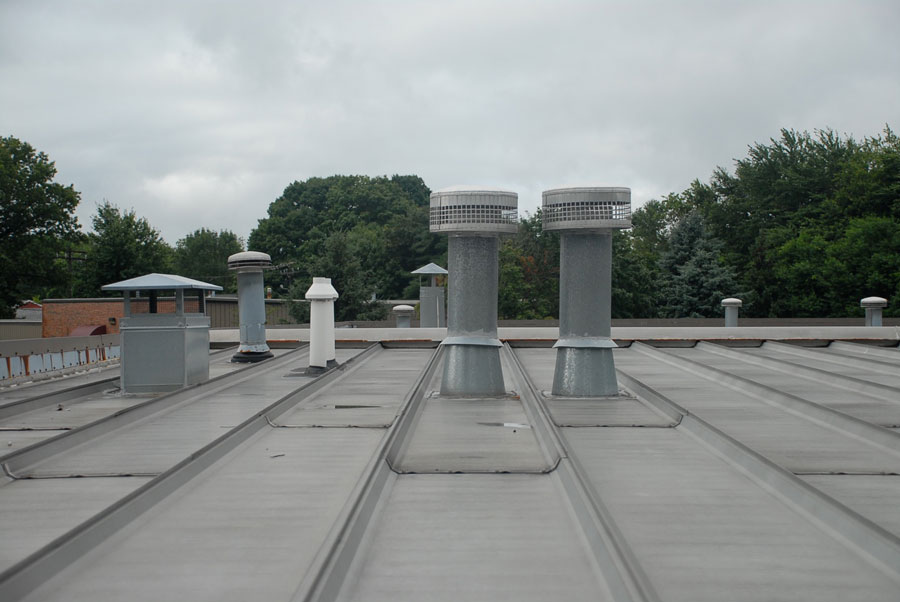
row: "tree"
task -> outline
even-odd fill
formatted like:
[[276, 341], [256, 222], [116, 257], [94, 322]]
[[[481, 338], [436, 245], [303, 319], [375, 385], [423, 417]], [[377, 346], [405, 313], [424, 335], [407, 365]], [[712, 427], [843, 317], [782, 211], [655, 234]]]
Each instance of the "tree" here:
[[241, 239], [230, 230], [215, 231], [201, 228], [177, 241], [174, 252], [174, 268], [176, 274], [219, 285], [227, 292], [236, 292], [236, 280], [234, 274], [228, 270], [227, 260], [230, 255], [241, 252], [244, 248]]
[[721, 314], [720, 302], [723, 298], [738, 294], [736, 281], [732, 270], [721, 261], [721, 243], [706, 232], [700, 213], [695, 211], [684, 217], [673, 229], [669, 238], [668, 249], [661, 257], [660, 266], [661, 277], [659, 306], [662, 317], [716, 317]]
[[[334, 308], [336, 321], [369, 320], [381, 320], [387, 318], [389, 307], [372, 299], [373, 283], [370, 275], [363, 270], [359, 257], [358, 248], [353, 244], [353, 240], [348, 234], [339, 232], [328, 237], [323, 246], [324, 254], [315, 260], [310, 270], [314, 276], [330, 277], [333, 286], [339, 295]], [[296, 280], [291, 289], [291, 297], [296, 300], [303, 299], [312, 281], [312, 277]], [[304, 303], [294, 303], [291, 309], [292, 316], [300, 323], [308, 321], [308, 305]]]
[[446, 237], [432, 234], [428, 231], [429, 191], [420, 177], [395, 175], [391, 177], [343, 176], [336, 175], [326, 178], [311, 178], [303, 182], [296, 181], [287, 186], [281, 196], [269, 205], [268, 214], [249, 235], [248, 248], [270, 254], [275, 264], [283, 267], [270, 278], [276, 287], [287, 284], [290, 278], [308, 281], [313, 275], [309, 268], [323, 255], [325, 242], [332, 234], [343, 233], [350, 237], [353, 246], [364, 253], [359, 257], [362, 270], [374, 287], [374, 291], [380, 298], [396, 298], [413, 291], [411, 271], [429, 262], [439, 260], [446, 251]]
[[80, 196], [71, 185], [65, 186], [53, 181], [56, 174], [55, 164], [42, 152], [38, 152], [30, 145], [13, 137], [0, 138], [0, 317], [13, 317], [15, 306], [23, 299], [44, 295], [55, 290], [65, 290], [69, 275], [64, 262], [57, 260], [57, 255], [76, 240], [78, 226], [74, 211], [80, 200]]
[[521, 218], [516, 235], [502, 242], [500, 249], [498, 315], [501, 319], [541, 319], [559, 316], [559, 234], [555, 232], [543, 232], [542, 213], [539, 208], [534, 215]]
[[88, 235], [89, 245], [79, 292], [82, 296], [93, 296], [101, 294], [101, 286], [150, 273], [171, 271], [172, 250], [145, 218], [138, 218], [133, 210], [123, 212], [114, 205], [105, 200], [92, 218], [93, 232]]

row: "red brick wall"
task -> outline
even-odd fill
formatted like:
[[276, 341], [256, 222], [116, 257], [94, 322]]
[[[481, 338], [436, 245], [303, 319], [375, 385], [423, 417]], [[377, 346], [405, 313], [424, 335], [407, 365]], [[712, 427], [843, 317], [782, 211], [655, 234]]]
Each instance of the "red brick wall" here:
[[[85, 325], [105, 325], [108, 333], [118, 333], [120, 320], [124, 314], [122, 298], [102, 299], [49, 299], [43, 301], [42, 337], [68, 336], [75, 327]], [[149, 300], [145, 298], [131, 299], [131, 310], [132, 314], [149, 313]], [[175, 308], [174, 298], [159, 298], [157, 308], [159, 313], [174, 313]], [[195, 296], [185, 297], [185, 312], [197, 312], [198, 300]], [[110, 322], [110, 318], [115, 318], [115, 324]]]

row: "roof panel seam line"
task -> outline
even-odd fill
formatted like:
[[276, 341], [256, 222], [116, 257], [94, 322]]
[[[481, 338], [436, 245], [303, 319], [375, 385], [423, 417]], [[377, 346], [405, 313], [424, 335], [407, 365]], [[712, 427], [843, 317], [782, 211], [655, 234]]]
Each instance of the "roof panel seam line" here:
[[700, 341], [696, 346], [707, 352], [721, 356], [740, 360], [746, 363], [770, 369], [782, 373], [818, 382], [825, 382], [839, 388], [857, 393], [862, 393], [871, 397], [896, 403], [900, 403], [900, 388], [890, 386], [849, 376], [837, 374], [786, 360], [776, 360], [770, 357], [763, 357], [720, 345]]
[[445, 347], [439, 346], [434, 351], [430, 359], [407, 394], [393, 423], [372, 456], [347, 501], [342, 508], [292, 597], [296, 601], [332, 601], [337, 599], [361, 550], [361, 543], [397, 474], [391, 465], [399, 465], [399, 461], [407, 447], [409, 437], [421, 413], [422, 401], [443, 355]]
[[[277, 417], [294, 407], [306, 397], [315, 393], [347, 373], [339, 366], [325, 372], [317, 378], [302, 385], [189, 456], [171, 468], [23, 559], [0, 574], [0, 599], [9, 600], [20, 599], [106, 540], [114, 534], [196, 477], [239, 445], [267, 426], [265, 417], [269, 415]], [[343, 365], [367, 362], [382, 349], [379, 344], [374, 344]]]
[[839, 543], [851, 549], [894, 580], [900, 582], [900, 539], [877, 524], [859, 514], [748, 447], [695, 415], [688, 415], [679, 428], [724, 461], [749, 477], [755, 484], [804, 517], [820, 530], [829, 535]]
[[0, 421], [17, 415], [63, 402], [76, 403], [83, 398], [103, 390], [115, 381], [119, 381], [119, 375], [93, 382], [15, 401], [0, 405]]
[[900, 352], [896, 346], [890, 347], [885, 347], [868, 345], [844, 341], [832, 341], [829, 347], [839, 351], [845, 352], [857, 358], [866, 358], [875, 357], [887, 360], [889, 364], [896, 366], [900, 365]]
[[725, 371], [695, 361], [665, 353], [637, 341], [633, 347], [641, 353], [752, 398], [830, 430], [880, 449], [893, 455], [900, 456], [900, 434], [791, 394], [786, 393]]
[[835, 364], [858, 367], [873, 372], [890, 375], [896, 375], [897, 365], [874, 358], [864, 359], [828, 351], [828, 347], [822, 348], [808, 348], [775, 341], [764, 341], [762, 348], [771, 347], [783, 353], [822, 361]]
[[[894, 579], [900, 580], [900, 539], [877, 524], [862, 516], [843, 504], [699, 417], [695, 414], [685, 413], [679, 431], [683, 431], [726, 463], [745, 474], [758, 486], [792, 509], [797, 511], [808, 520], [842, 544], [850, 547]], [[652, 393], [660, 404], [668, 404], [675, 410], [682, 410], [678, 404], [635, 378], [629, 376], [631, 383]]]
[[171, 410], [178, 406], [195, 401], [259, 375], [279, 368], [297, 359], [295, 356], [302, 356], [306, 347], [300, 347], [275, 358], [247, 366], [211, 379], [203, 383], [192, 385], [129, 407], [51, 438], [45, 439], [5, 456], [0, 456], [0, 461], [9, 462], [15, 471], [21, 471], [28, 467], [32, 467], [79, 445], [92, 441], [94, 437], [128, 427], [139, 420]]
[[558, 466], [554, 474], [559, 477], [568, 502], [583, 531], [592, 555], [604, 578], [606, 585], [617, 600], [631, 600], [637, 602], [658, 602], [660, 598], [649, 577], [596, 490], [591, 483], [576, 456], [572, 453], [564, 433], [552, 421], [550, 413], [536, 387], [513, 349], [507, 343], [503, 348], [509, 355], [512, 375], [523, 385], [521, 397], [525, 406], [530, 406], [537, 430], [550, 439], [560, 452]]

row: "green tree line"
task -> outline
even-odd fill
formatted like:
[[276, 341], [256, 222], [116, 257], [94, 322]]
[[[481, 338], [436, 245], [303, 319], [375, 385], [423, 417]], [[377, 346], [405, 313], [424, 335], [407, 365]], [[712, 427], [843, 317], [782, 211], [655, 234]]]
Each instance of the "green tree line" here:
[[[859, 298], [873, 294], [890, 299], [886, 315], [900, 315], [900, 141], [888, 126], [879, 135], [858, 140], [826, 129], [809, 133], [783, 129], [777, 138], [750, 146], [746, 157], [736, 160], [733, 169], [716, 168], [706, 183], [696, 179], [684, 190], [650, 201], [632, 213], [633, 229], [613, 232], [613, 316], [623, 318], [721, 316], [720, 299], [736, 295], [744, 300], [743, 315], [765, 317], [831, 317], [860, 315]], [[172, 272], [218, 284], [233, 292], [235, 279], [226, 268], [226, 256], [244, 249], [243, 241], [229, 231], [197, 230], [170, 247], [146, 219], [105, 200], [98, 205], [89, 234], [82, 231], [73, 214], [81, 196], [74, 188], [53, 182], [57, 170], [50, 159], [23, 141], [0, 137], [0, 268], [0, 313], [7, 316], [22, 299], [56, 296], [97, 296], [103, 284], [151, 272]], [[429, 262], [446, 263], [446, 237], [428, 233], [429, 189], [417, 175], [372, 176], [335, 176], [290, 182], [249, 236], [248, 249], [270, 253], [277, 268], [265, 277], [277, 296], [301, 299], [313, 276], [330, 276], [341, 296], [336, 306], [336, 320], [384, 318], [385, 308], [373, 298], [416, 298], [418, 282], [408, 273]], [[508, 319], [552, 318], [558, 315], [559, 237], [542, 231], [539, 211], [521, 218], [519, 232], [501, 243], [499, 316]], [[295, 318], [304, 319], [304, 304], [295, 305]]]

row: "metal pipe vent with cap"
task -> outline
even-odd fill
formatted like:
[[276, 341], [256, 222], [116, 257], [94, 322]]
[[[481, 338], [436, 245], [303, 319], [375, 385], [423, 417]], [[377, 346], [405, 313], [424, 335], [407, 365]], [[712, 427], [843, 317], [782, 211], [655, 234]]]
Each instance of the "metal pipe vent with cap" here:
[[267, 253], [249, 251], [232, 254], [228, 259], [228, 269], [237, 273], [240, 339], [240, 347], [232, 358], [232, 362], [257, 362], [274, 356], [267, 345], [265, 326], [266, 321], [263, 271], [272, 267], [271, 257]]
[[543, 230], [561, 232], [560, 271], [560, 335], [556, 344], [557, 354], [552, 393], [561, 396], [589, 397], [616, 395], [618, 388], [612, 351], [617, 346], [611, 338], [612, 229], [631, 228], [630, 188], [614, 187], [572, 187], [544, 191], [542, 208]]
[[505, 390], [499, 350], [501, 344], [497, 336], [497, 311], [499, 268], [499, 235], [516, 233], [517, 227], [517, 194], [509, 191], [482, 187], [457, 186], [436, 191], [430, 196], [430, 232], [448, 233], [449, 278], [447, 336], [441, 343], [446, 347], [441, 390], [442, 395], [489, 396], [503, 395]]

